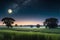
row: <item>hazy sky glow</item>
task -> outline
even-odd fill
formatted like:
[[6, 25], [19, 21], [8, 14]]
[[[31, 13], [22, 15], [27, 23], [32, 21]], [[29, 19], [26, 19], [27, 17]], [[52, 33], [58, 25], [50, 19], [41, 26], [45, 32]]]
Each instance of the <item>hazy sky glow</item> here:
[[[20, 24], [24, 25], [27, 24], [25, 25], [31, 24], [35, 24], [33, 25], [38, 24], [43, 24], [44, 20], [47, 18], [54, 17], [58, 19], [59, 19], [60, 22], [60, 1], [58, 0], [0, 0], [0, 21], [2, 18], [7, 17], [11, 17], [15, 19], [16, 20], [15, 24], [17, 24], [22, 25]], [[8, 14], [8, 9], [12, 9], [13, 10], [12, 14]], [[1, 21], [0, 22], [0, 24], [2, 24]]]
[[15, 25], [17, 23], [19, 25], [31, 25], [42, 24], [42, 22], [36, 21], [17, 21], [16, 23], [15, 21]]

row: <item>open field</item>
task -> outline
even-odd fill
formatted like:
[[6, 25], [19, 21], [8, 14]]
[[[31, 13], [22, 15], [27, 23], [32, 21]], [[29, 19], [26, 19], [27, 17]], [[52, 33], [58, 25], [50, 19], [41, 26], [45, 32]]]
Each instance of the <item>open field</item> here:
[[4, 27], [0, 28], [0, 40], [60, 40], [60, 28], [55, 29], [51, 29], [39, 28], [11, 28], [7, 29], [9, 28], [2, 28]]

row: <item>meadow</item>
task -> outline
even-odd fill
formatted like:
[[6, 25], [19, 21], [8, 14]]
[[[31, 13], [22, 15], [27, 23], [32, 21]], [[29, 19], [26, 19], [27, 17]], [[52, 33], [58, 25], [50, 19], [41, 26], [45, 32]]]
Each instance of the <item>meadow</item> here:
[[0, 40], [60, 40], [60, 28], [52, 29], [40, 28], [8, 28], [10, 29], [2, 27], [0, 29]]

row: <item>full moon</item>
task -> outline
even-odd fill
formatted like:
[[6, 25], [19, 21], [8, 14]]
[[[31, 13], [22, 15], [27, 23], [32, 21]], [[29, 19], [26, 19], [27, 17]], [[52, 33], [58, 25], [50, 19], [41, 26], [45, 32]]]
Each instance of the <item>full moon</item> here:
[[11, 14], [13, 12], [12, 9], [8, 9], [8, 13]]

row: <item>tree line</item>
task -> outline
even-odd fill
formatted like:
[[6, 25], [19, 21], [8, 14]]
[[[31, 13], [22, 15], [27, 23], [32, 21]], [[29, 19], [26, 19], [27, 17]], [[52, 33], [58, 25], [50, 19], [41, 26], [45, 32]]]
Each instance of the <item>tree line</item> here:
[[[50, 29], [51, 28], [57, 28], [58, 26], [58, 22], [59, 22], [57, 18], [49, 18], [45, 19], [45, 21], [43, 23], [43, 24], [45, 27]], [[11, 27], [12, 28], [13, 27], [12, 24], [14, 24], [15, 20], [15, 19], [7, 17], [6, 17], [1, 20], [3, 23], [4, 25], [5, 23], [8, 28]], [[38, 24], [35, 26], [38, 28], [41, 26]], [[30, 25], [31, 29], [33, 26], [34, 25]], [[17, 26], [17, 25], [18, 24], [14, 25]]]

